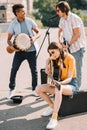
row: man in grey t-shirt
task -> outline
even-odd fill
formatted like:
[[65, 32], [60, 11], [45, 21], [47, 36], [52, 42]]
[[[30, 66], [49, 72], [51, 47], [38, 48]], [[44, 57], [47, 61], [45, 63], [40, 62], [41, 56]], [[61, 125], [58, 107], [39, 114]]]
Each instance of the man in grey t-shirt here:
[[[24, 6], [21, 4], [17, 4], [13, 5], [12, 9], [15, 16], [16, 16], [14, 20], [13, 20], [9, 26], [8, 31], [8, 35], [7, 42], [9, 46], [10, 50], [15, 51], [15, 56], [14, 54], [13, 62], [11, 70], [10, 79], [9, 87], [10, 89], [9, 97], [10, 99], [13, 95], [14, 97], [15, 88], [16, 80], [15, 82], [17, 71], [18, 71], [21, 64], [24, 60], [27, 60], [30, 68], [31, 69], [32, 81], [32, 94], [35, 96], [37, 96], [37, 93], [35, 92], [35, 88], [37, 85], [37, 66], [36, 59], [37, 45], [36, 38], [37, 40], [40, 36], [39, 30], [36, 24], [33, 20], [34, 19], [28, 18], [26, 18], [25, 15]], [[11, 42], [12, 37], [14, 36], [14, 37], [18, 34], [20, 33], [24, 33], [28, 35], [29, 37], [30, 35], [31, 47], [26, 51], [16, 51], [14, 48], [12, 43]], [[34, 33], [35, 31], [35, 35]]]

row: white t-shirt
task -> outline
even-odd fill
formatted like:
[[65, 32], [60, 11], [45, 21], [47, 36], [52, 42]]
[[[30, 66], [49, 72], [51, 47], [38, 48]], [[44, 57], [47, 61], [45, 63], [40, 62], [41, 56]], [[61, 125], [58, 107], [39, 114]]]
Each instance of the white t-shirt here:
[[86, 37], [83, 23], [80, 17], [75, 14], [71, 12], [69, 12], [67, 19], [61, 18], [59, 24], [59, 28], [63, 29], [62, 30], [63, 35], [62, 33], [63, 37], [67, 40], [66, 41], [70, 42], [71, 39], [73, 35], [73, 29], [76, 28], [80, 28], [80, 36], [76, 42], [70, 46], [70, 52], [73, 53], [81, 49], [82, 48], [84, 48], [86, 43]]

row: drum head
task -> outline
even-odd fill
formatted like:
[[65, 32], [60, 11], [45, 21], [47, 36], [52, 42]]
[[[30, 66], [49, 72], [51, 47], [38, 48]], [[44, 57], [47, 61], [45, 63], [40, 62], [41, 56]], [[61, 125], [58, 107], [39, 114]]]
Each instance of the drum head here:
[[21, 33], [17, 35], [14, 41], [14, 47], [15, 45], [17, 49], [24, 51], [30, 48], [31, 44], [30, 39], [28, 35], [24, 33]]

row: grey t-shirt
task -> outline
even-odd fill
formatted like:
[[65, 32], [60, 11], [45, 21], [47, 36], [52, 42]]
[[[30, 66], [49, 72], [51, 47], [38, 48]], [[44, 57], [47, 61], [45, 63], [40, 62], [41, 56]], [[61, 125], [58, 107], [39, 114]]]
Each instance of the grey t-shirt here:
[[[12, 33], [14, 36], [14, 38], [17, 34], [22, 33], [24, 33], [28, 35], [34, 36], [34, 33], [32, 29], [38, 25], [34, 22], [34, 20], [30, 18], [25, 18], [25, 20], [24, 21], [20, 23], [20, 21], [19, 23], [16, 17], [10, 24], [8, 30], [8, 32]], [[35, 40], [35, 44], [30, 47], [29, 50], [26, 51], [36, 51], [34, 50], [38, 51], [38, 45], [36, 41]]]
[[[20, 22], [21, 32], [22, 33], [24, 33], [28, 35], [29, 36], [30, 35], [26, 25], [25, 20], [22, 22]], [[35, 46], [33, 45], [26, 51], [28, 52], [35, 51]]]

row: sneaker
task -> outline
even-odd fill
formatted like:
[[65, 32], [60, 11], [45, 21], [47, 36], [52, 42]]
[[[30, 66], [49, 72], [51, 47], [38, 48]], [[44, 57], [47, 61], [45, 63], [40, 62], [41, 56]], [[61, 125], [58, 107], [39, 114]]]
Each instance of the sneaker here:
[[52, 129], [56, 127], [58, 122], [57, 121], [56, 119], [52, 119], [52, 117], [46, 127], [46, 129]]
[[13, 97], [15, 94], [15, 90], [11, 90], [9, 91], [9, 95], [8, 99], [12, 99], [10, 98]]
[[49, 107], [46, 111], [42, 113], [42, 116], [48, 116], [52, 115], [53, 111], [53, 109]]
[[33, 96], [38, 97], [38, 95], [34, 89], [32, 92], [32, 94]]

